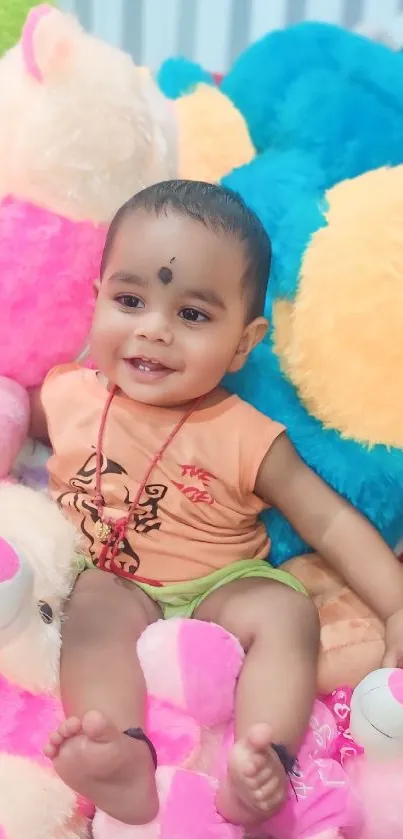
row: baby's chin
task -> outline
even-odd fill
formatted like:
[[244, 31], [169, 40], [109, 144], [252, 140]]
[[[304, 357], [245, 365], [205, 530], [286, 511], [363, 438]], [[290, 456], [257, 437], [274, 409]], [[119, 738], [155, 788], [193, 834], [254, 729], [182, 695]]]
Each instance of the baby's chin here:
[[133, 386], [127, 385], [127, 382], [116, 383], [120, 394], [137, 403], [152, 407], [159, 408], [173, 409], [178, 408], [189, 403], [194, 400], [187, 398], [182, 394], [175, 392], [170, 392], [154, 384], [148, 384]]
[[206, 387], [206, 383], [189, 382], [188, 377], [181, 372], [174, 370], [166, 375], [153, 377], [137, 370], [133, 370], [132, 365], [125, 363], [124, 367], [116, 371], [115, 383], [120, 393], [135, 402], [149, 406], [170, 409], [179, 409], [190, 406], [195, 402], [207, 400], [217, 389], [218, 385], [214, 381], [211, 387]]

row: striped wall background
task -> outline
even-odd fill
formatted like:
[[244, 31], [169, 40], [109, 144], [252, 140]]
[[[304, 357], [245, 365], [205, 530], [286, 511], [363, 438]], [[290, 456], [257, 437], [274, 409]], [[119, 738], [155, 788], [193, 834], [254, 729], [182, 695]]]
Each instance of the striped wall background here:
[[154, 71], [167, 56], [182, 55], [198, 61], [211, 70], [223, 73], [247, 44], [269, 30], [305, 19], [313, 19], [340, 23], [348, 27], [353, 27], [364, 19], [386, 27], [393, 27], [393, 19], [403, 12], [403, 0], [60, 0], [59, 5], [65, 10], [77, 14], [85, 28], [131, 53], [136, 63], [146, 64]]

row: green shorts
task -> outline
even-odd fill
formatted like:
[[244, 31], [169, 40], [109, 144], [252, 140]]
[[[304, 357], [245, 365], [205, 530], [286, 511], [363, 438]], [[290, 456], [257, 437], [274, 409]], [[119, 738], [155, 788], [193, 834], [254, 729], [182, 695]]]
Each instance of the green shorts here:
[[[147, 594], [149, 598], [159, 605], [165, 619], [173, 617], [190, 618], [202, 602], [214, 591], [229, 583], [237, 580], [255, 578], [269, 579], [286, 585], [298, 592], [308, 595], [306, 591], [300, 582], [289, 573], [273, 567], [268, 562], [261, 560], [243, 560], [224, 567], [204, 577], [188, 581], [160, 586], [154, 586], [134, 580], [131, 582]], [[84, 555], [77, 555], [77, 560], [79, 571], [95, 567]]]

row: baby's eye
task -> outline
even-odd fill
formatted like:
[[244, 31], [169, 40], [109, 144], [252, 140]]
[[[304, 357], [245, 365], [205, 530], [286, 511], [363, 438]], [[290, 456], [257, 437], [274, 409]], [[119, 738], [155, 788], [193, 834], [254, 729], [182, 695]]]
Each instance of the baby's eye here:
[[180, 311], [179, 315], [183, 320], [195, 323], [199, 323], [208, 321], [209, 317], [205, 314], [194, 308], [190, 307], [186, 307]]
[[130, 294], [122, 294], [116, 298], [120, 305], [126, 308], [130, 308], [134, 309], [143, 307], [144, 305], [140, 298], [134, 295]]

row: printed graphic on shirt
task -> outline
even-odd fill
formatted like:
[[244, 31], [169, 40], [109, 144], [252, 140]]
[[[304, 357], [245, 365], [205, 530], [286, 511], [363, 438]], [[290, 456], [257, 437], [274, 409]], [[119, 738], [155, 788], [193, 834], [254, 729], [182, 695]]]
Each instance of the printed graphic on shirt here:
[[[81, 550], [97, 566], [99, 559], [99, 544], [96, 539], [96, 525], [99, 520], [98, 510], [91, 496], [95, 494], [96, 484], [96, 454], [95, 449], [69, 482], [70, 490], [60, 494], [56, 500], [61, 507], [72, 507], [79, 515], [79, 526], [82, 536]], [[159, 516], [159, 504], [166, 494], [168, 488], [165, 484], [150, 483], [145, 488], [144, 493], [134, 514], [128, 531], [121, 541], [119, 554], [115, 561], [116, 571], [120, 569], [126, 574], [134, 575], [138, 573], [141, 559], [129, 539], [132, 532], [146, 534], [161, 527]], [[134, 500], [131, 496], [126, 480], [127, 472], [122, 466], [103, 455], [101, 470], [101, 481], [108, 475], [114, 475], [116, 482], [115, 494], [120, 496], [122, 515], [126, 514]], [[104, 566], [108, 569], [108, 561]]]
[[205, 503], [209, 505], [214, 504], [214, 496], [208, 491], [211, 481], [216, 478], [213, 474], [202, 468], [192, 465], [180, 465], [181, 477], [189, 479], [194, 483], [186, 483], [183, 481], [173, 481], [174, 486], [178, 489], [193, 503]]

